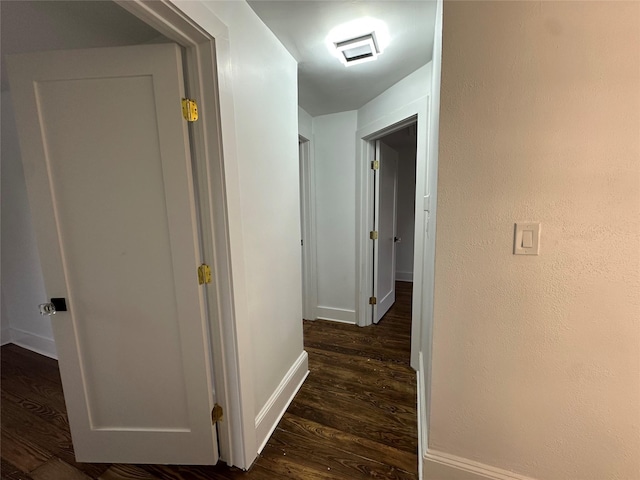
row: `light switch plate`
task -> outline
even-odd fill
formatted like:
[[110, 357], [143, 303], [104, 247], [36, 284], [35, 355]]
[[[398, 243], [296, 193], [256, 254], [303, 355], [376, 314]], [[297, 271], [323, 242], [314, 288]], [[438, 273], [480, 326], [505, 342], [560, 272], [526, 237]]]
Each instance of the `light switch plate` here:
[[515, 224], [514, 245], [514, 255], [539, 255], [540, 235], [540, 222], [519, 222]]

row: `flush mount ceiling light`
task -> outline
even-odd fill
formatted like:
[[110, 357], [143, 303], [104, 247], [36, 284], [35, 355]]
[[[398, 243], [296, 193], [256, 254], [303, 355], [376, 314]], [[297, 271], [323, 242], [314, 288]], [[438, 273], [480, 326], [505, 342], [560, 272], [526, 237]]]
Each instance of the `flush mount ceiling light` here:
[[369, 61], [376, 59], [380, 52], [375, 37], [375, 32], [371, 32], [371, 33], [354, 38], [335, 43], [335, 47], [339, 54], [338, 57], [343, 64], [347, 66]]
[[389, 42], [389, 34], [385, 23], [379, 20], [368, 17], [364, 17], [338, 26], [331, 30], [325, 41], [327, 47], [331, 54], [337, 57], [346, 67], [369, 61], [374, 60], [382, 53]]

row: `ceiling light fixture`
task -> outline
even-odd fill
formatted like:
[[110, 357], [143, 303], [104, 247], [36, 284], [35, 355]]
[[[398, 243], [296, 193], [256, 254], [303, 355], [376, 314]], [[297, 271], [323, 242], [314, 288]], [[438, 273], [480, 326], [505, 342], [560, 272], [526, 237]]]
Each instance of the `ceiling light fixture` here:
[[385, 23], [379, 20], [368, 17], [364, 17], [338, 26], [331, 30], [325, 40], [328, 50], [342, 62], [346, 66], [350, 66], [361, 63], [374, 60], [382, 53], [389, 42], [389, 34]]
[[374, 32], [355, 38], [339, 42], [334, 45], [339, 54], [339, 58], [344, 65], [349, 66], [368, 61], [375, 60], [380, 52], [377, 45]]

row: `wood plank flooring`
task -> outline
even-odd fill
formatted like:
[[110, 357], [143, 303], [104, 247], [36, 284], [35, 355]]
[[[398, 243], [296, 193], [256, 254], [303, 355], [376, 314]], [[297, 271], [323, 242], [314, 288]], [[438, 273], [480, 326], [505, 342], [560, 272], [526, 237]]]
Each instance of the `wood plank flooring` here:
[[410, 336], [411, 283], [397, 282], [397, 302], [378, 325], [364, 328], [327, 321], [304, 322], [305, 348], [309, 354], [310, 375], [290, 406], [262, 453], [248, 472], [222, 465], [197, 467], [187, 466], [86, 464], [75, 461], [57, 362], [14, 345], [3, 346], [1, 350], [1, 479], [6, 480], [154, 480], [246, 479], [250, 480], [297, 479], [304, 480], [345, 479], [417, 479], [417, 434], [415, 373], [409, 368]]

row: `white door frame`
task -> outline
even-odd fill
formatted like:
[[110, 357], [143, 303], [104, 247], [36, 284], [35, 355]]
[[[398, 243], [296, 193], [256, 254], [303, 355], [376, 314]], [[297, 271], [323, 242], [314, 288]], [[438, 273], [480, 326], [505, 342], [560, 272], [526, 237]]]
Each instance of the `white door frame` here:
[[356, 133], [357, 145], [356, 157], [357, 161], [356, 182], [357, 201], [356, 208], [356, 317], [358, 326], [367, 326], [372, 324], [372, 307], [369, 303], [373, 284], [373, 241], [369, 237], [369, 233], [373, 228], [373, 178], [371, 166], [375, 153], [375, 140], [417, 122], [416, 183], [416, 201], [414, 247], [414, 274], [412, 308], [411, 364], [414, 369], [418, 369], [418, 359], [422, 329], [422, 306], [423, 260], [426, 256], [422, 247], [426, 230], [428, 214], [421, 206], [428, 207], [424, 198], [428, 198], [428, 167], [427, 163], [429, 124], [429, 96], [425, 95], [359, 129]]
[[[224, 66], [230, 63], [230, 55], [228, 29], [213, 13], [201, 4], [192, 3], [183, 7], [166, 0], [155, 1], [139, 0], [114, 0], [119, 5], [186, 49], [186, 88], [190, 96], [198, 101], [200, 119], [193, 124], [192, 135], [194, 162], [194, 175], [200, 211], [203, 261], [211, 265], [214, 281], [207, 289], [209, 320], [209, 332], [203, 332], [211, 347], [213, 362], [215, 397], [224, 410], [223, 420], [218, 423], [220, 459], [230, 465], [248, 469], [257, 453], [251, 367], [239, 352], [250, 352], [250, 332], [237, 325], [232, 278], [231, 251], [237, 247], [231, 245], [230, 236], [241, 242], [238, 224], [232, 219], [233, 213], [229, 211], [229, 199], [239, 197], [237, 180], [235, 131], [233, 125], [233, 96], [230, 73]], [[207, 20], [207, 31], [191, 18], [196, 13]], [[222, 125], [220, 112], [224, 110], [226, 123]], [[234, 268], [233, 274], [237, 276], [241, 274]], [[184, 12], [191, 8], [191, 14]]]
[[301, 183], [300, 188], [301, 210], [301, 228], [303, 245], [302, 250], [302, 272], [303, 318], [307, 320], [317, 320], [318, 291], [317, 284], [317, 252], [316, 231], [315, 176], [315, 170], [311, 145], [311, 140], [299, 134], [300, 172]]

